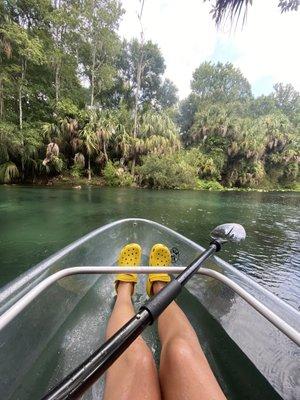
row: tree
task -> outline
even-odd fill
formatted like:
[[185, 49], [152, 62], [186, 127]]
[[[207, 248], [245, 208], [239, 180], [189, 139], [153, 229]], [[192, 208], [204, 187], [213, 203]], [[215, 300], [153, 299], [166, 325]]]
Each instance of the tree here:
[[209, 62], [204, 62], [194, 71], [191, 86], [193, 92], [199, 96], [202, 102], [207, 100], [217, 102], [239, 101], [240, 102], [247, 101], [252, 97], [250, 84], [242, 74], [240, 70], [236, 68], [230, 63], [223, 64], [219, 62], [216, 64]]
[[28, 92], [26, 91], [28, 84], [26, 77], [26, 72], [29, 64], [40, 65], [44, 63], [45, 59], [43, 46], [38, 37], [34, 35], [35, 31], [35, 21], [34, 17], [37, 10], [34, 5], [30, 8], [31, 4], [29, 3], [28, 8], [24, 7], [25, 8], [20, 7], [10, 11], [17, 21], [17, 23], [8, 16], [4, 25], [0, 29], [1, 42], [4, 43], [11, 53], [10, 69], [13, 83], [17, 92], [18, 114], [20, 136], [21, 158], [21, 162], [22, 180], [25, 176], [25, 166], [24, 162], [26, 154], [24, 137], [23, 132], [23, 102], [24, 96], [28, 96]]
[[184, 136], [183, 137], [185, 143], [189, 145], [187, 138], [188, 132], [193, 124], [194, 122], [194, 117], [200, 103], [199, 98], [195, 93], [191, 93], [188, 97], [180, 102], [178, 112], [176, 116], [176, 120]]
[[123, 42], [122, 51], [118, 60], [119, 70], [119, 80], [117, 88], [122, 88], [122, 93], [120, 94], [128, 103], [130, 107], [135, 107], [135, 97], [138, 84], [139, 60], [140, 54], [143, 48], [143, 63], [140, 70], [141, 74], [140, 79], [140, 86], [137, 100], [139, 109], [141, 105], [145, 108], [159, 103], [159, 97], [162, 84], [162, 75], [165, 70], [165, 66], [164, 59], [158, 46], [150, 41], [145, 42], [143, 46], [134, 38], [131, 42]]
[[262, 95], [252, 100], [249, 105], [249, 112], [250, 116], [254, 117], [266, 115], [274, 113], [276, 113], [277, 108], [275, 100], [273, 94], [267, 95], [269, 96]]
[[300, 93], [296, 91], [292, 85], [289, 84], [278, 83], [274, 85], [274, 99], [275, 103], [279, 110], [280, 110], [285, 114], [291, 118], [295, 117], [297, 113], [300, 114]]
[[[138, 18], [140, 25], [141, 29], [140, 36], [140, 42], [136, 42], [138, 50], [137, 55], [136, 66], [135, 64], [136, 70], [136, 75], [134, 76], [136, 79], [136, 83], [134, 99], [134, 117], [133, 136], [135, 143], [136, 141], [137, 132], [138, 124], [138, 115], [139, 99], [142, 81], [142, 77], [143, 71], [146, 65], [144, 59], [145, 52], [144, 43], [144, 33], [142, 23], [142, 17], [144, 5], [144, 0], [140, 0], [141, 6], [140, 11], [138, 14]], [[135, 151], [132, 161], [132, 165], [131, 172], [134, 176], [134, 171], [136, 160]]]
[[166, 109], [171, 107], [175, 105], [178, 101], [178, 96], [177, 94], [178, 90], [177, 88], [171, 80], [167, 79], [165, 79], [158, 91], [158, 102], [160, 106], [162, 109]]
[[[119, 20], [123, 11], [118, 0], [5, 0], [0, 3], [0, 182], [12, 182], [22, 180], [32, 181], [59, 174], [71, 174], [74, 178], [82, 176], [87, 169], [88, 180], [94, 172], [112, 184], [129, 185], [134, 181], [157, 187], [182, 187], [221, 188], [219, 181], [229, 186], [254, 187], [261, 185], [293, 187], [299, 178], [299, 137], [300, 117], [299, 94], [291, 85], [277, 84], [269, 96], [252, 97], [250, 85], [239, 70], [231, 64], [202, 63], [193, 74], [191, 94], [180, 103], [177, 115], [177, 90], [172, 82], [164, 77], [165, 62], [157, 43], [144, 40], [143, 33], [140, 39], [121, 42], [117, 32]], [[140, 23], [144, 1], [140, 0]]]
[[87, 157], [88, 180], [91, 180], [91, 158], [94, 154], [98, 154], [100, 150], [99, 139], [97, 132], [95, 129], [96, 120], [95, 122], [96, 117], [95, 114], [92, 114], [90, 120], [80, 132], [80, 138], [82, 142], [82, 147], [83, 147]]
[[[68, 73], [68, 77], [73, 76], [73, 80], [76, 80], [76, 70], [77, 66], [76, 57], [76, 47], [78, 40], [78, 32], [76, 31], [78, 18], [78, 6], [76, 1], [62, 0], [56, 1], [53, 2], [53, 7], [49, 13], [49, 31], [51, 39], [50, 42], [49, 49], [51, 64], [54, 71], [55, 103], [57, 104], [61, 96], [62, 84], [64, 82], [64, 78]], [[71, 88], [68, 84], [68, 90]]]
[[108, 89], [112, 86], [116, 70], [114, 66], [119, 49], [119, 40], [116, 31], [118, 27], [119, 20], [123, 12], [119, 0], [82, 0], [78, 19], [80, 39], [79, 51], [78, 51], [84, 74], [88, 79], [90, 84], [90, 106], [93, 107], [100, 93]]
[[[141, 25], [141, 35], [140, 42], [135, 39], [128, 43], [124, 41], [123, 54], [123, 59], [121, 63], [122, 67], [121, 78], [125, 84], [121, 85], [126, 88], [133, 96], [131, 102], [133, 105], [133, 117], [134, 121], [132, 134], [134, 139], [137, 137], [139, 114], [142, 104], [144, 109], [156, 103], [161, 84], [161, 76], [165, 69], [164, 60], [158, 47], [158, 46], [150, 41], [144, 43], [144, 37]], [[144, 1], [142, 2], [139, 16], [139, 20], [141, 24], [141, 21]], [[132, 166], [131, 171], [133, 176], [135, 165], [135, 156], [132, 160]]]
[[[173, 82], [168, 79], [163, 79], [163, 75], [165, 71], [165, 62], [161, 52], [157, 45], [150, 41], [145, 42], [142, 48], [139, 40], [134, 39], [129, 42], [124, 41], [122, 45], [122, 50], [119, 55], [117, 61], [117, 65], [118, 73], [114, 80], [114, 84], [111, 90], [104, 92], [101, 101], [102, 105], [108, 107], [118, 107], [121, 100], [126, 103], [128, 107], [134, 110], [136, 105], [136, 98], [137, 100], [137, 107], [139, 112], [152, 108], [161, 109], [165, 109], [176, 104], [178, 100], [177, 93], [177, 89]], [[143, 49], [143, 65], [139, 69], [139, 57]], [[139, 70], [141, 74], [137, 98], [138, 75]]]

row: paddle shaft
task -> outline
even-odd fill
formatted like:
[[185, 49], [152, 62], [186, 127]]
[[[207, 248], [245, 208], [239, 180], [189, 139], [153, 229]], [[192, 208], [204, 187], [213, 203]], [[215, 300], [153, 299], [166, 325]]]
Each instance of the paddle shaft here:
[[137, 314], [131, 319], [121, 328], [97, 350], [79, 366], [74, 370], [46, 395], [42, 400], [51, 400], [76, 399], [86, 391], [91, 385], [97, 381], [100, 377], [128, 347], [142, 332], [148, 325], [152, 324], [171, 302], [175, 299], [189, 279], [197, 272], [203, 262], [215, 252], [220, 250], [221, 244], [215, 240], [206, 251], [205, 251], [190, 264], [189, 264], [185, 270], [142, 306]]

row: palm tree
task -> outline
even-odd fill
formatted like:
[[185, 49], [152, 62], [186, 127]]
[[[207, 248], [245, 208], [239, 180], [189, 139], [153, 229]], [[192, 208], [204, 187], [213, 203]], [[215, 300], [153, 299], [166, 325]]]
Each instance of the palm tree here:
[[178, 128], [177, 127], [167, 114], [149, 111], [143, 115], [142, 120], [140, 127], [140, 137], [146, 142], [144, 147], [147, 152], [171, 153], [180, 149], [181, 145]]
[[229, 109], [227, 109], [222, 105], [210, 105], [203, 108], [198, 111], [195, 116], [195, 121], [191, 129], [191, 136], [192, 142], [197, 143], [204, 141], [210, 136], [214, 135], [218, 135], [222, 137], [225, 137], [229, 135], [234, 121], [231, 117]]
[[261, 118], [262, 125], [264, 129], [267, 140], [266, 148], [267, 152], [282, 151], [289, 140], [290, 132], [292, 132], [292, 127], [289, 120], [285, 115], [279, 114], [271, 114]]
[[6, 123], [1, 123], [0, 126], [0, 164], [9, 161], [11, 156], [17, 156], [18, 152], [18, 143], [16, 139], [17, 135], [16, 136], [15, 128], [12, 124]]
[[100, 114], [96, 115], [96, 133], [97, 133], [104, 156], [106, 162], [108, 162], [109, 158], [107, 152], [107, 146], [109, 141], [115, 133], [116, 120], [112, 112], [108, 111], [104, 112], [100, 112]]
[[10, 183], [19, 177], [19, 171], [17, 167], [14, 163], [10, 162], [7, 162], [0, 165], [0, 183]]
[[79, 152], [75, 154], [74, 159], [74, 164], [82, 168], [84, 168], [85, 164], [85, 158], [83, 154]]
[[[228, 15], [232, 22], [235, 17], [239, 19], [243, 12], [243, 23], [245, 19], [247, 11], [247, 8], [253, 4], [253, 0], [214, 0], [214, 4], [211, 11], [214, 19], [218, 26]], [[277, 1], [278, 6], [282, 12], [292, 11], [296, 11], [299, 6], [299, 0], [279, 0], [279, 2]]]
[[95, 129], [95, 122], [92, 116], [91, 119], [80, 132], [80, 137], [82, 141], [82, 145], [84, 149], [87, 156], [87, 164], [88, 176], [88, 180], [91, 180], [91, 158], [93, 154], [98, 153], [99, 153], [100, 149], [99, 137]]
[[47, 146], [46, 152], [46, 156], [44, 160], [43, 161], [43, 165], [45, 166], [52, 161], [54, 157], [58, 157], [59, 155], [59, 146], [54, 142], [50, 142]]

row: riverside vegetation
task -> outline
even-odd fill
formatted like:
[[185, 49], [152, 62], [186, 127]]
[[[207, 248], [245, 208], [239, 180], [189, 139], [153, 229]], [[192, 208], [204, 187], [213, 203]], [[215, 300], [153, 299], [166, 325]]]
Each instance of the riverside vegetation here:
[[137, 186], [155, 188], [192, 188], [217, 190], [227, 188], [299, 189], [300, 131], [300, 94], [289, 84], [277, 83], [271, 95], [254, 98], [249, 83], [239, 69], [230, 64], [204, 62], [194, 71], [191, 82], [191, 94], [179, 103], [175, 85], [163, 76], [166, 66], [158, 45], [142, 38], [129, 41], [121, 41], [117, 33], [120, 19], [124, 11], [117, 0], [102, 0], [20, 1], [1, 1], [0, 10], [0, 183], [43, 182], [57, 180], [61, 182], [103, 184], [115, 186]]

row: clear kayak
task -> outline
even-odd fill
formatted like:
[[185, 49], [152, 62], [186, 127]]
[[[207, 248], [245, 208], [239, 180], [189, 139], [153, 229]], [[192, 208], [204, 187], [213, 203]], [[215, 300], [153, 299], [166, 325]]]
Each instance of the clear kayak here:
[[[96, 350], [103, 341], [106, 324], [112, 309], [115, 294], [113, 289], [114, 271], [110, 266], [114, 266], [120, 249], [129, 242], [138, 242], [143, 250], [142, 265], [147, 265], [147, 256], [153, 244], [163, 243], [173, 250], [173, 273], [180, 266], [187, 266], [205, 249], [179, 234], [157, 223], [141, 219], [128, 219], [115, 222], [100, 228], [83, 237], [34, 267], [0, 290], [0, 399], [40, 399], [92, 353]], [[179, 297], [178, 302], [194, 326], [212, 368], [222, 388], [228, 399], [300, 399], [300, 347], [260, 314], [230, 287], [212, 275], [221, 275], [241, 290], [253, 296], [264, 307], [277, 315], [289, 330], [300, 331], [300, 313], [221, 259], [215, 256], [204, 263], [210, 277], [203, 274], [193, 277]], [[145, 330], [143, 336], [151, 348], [158, 363], [160, 349], [155, 324]], [[140, 276], [134, 300], [137, 309], [146, 299], [144, 274]], [[100, 399], [103, 391], [103, 377], [84, 394], [83, 399]], [[35, 292], [30, 302], [12, 313], [21, 301]], [[82, 272], [67, 277], [66, 270], [80, 267]], [[1, 325], [1, 318], [9, 314], [11, 318]], [[44, 285], [41, 291], [37, 289]]]

